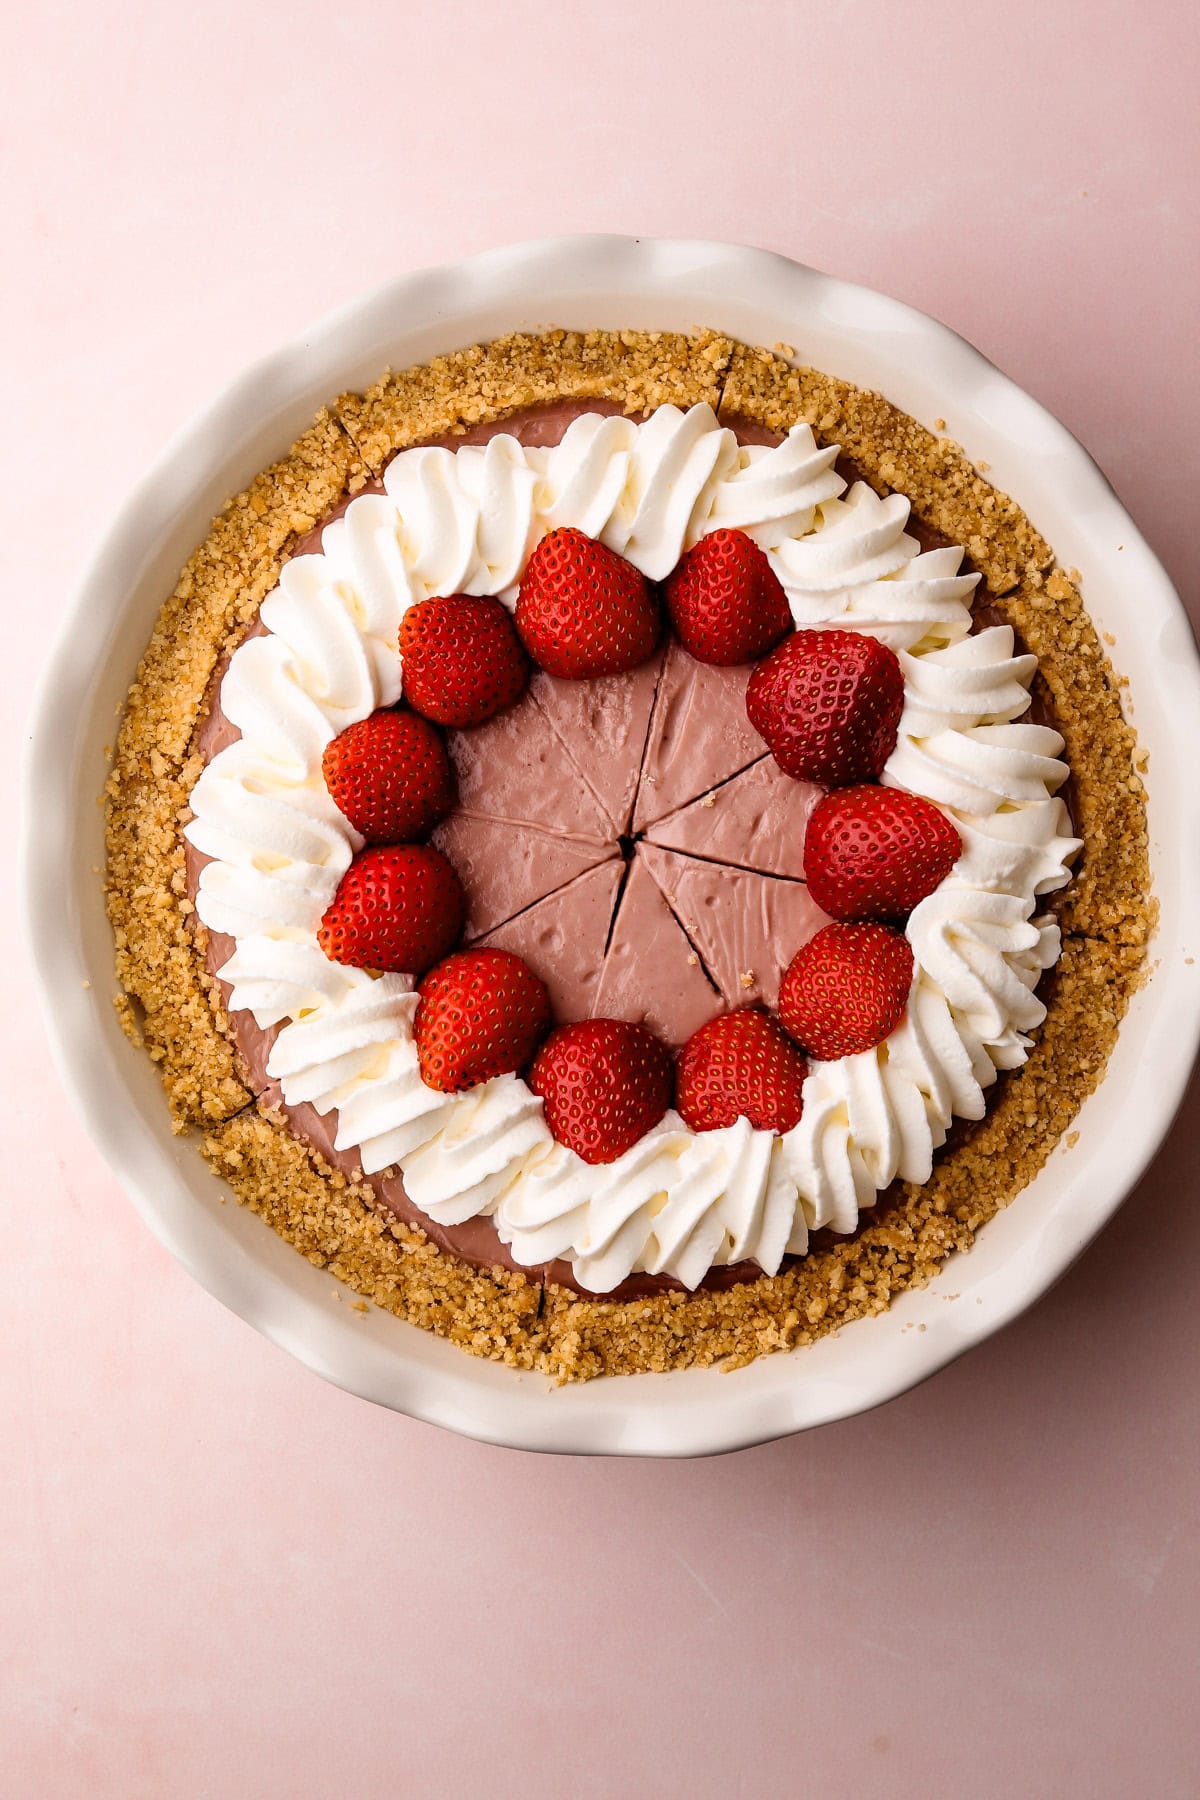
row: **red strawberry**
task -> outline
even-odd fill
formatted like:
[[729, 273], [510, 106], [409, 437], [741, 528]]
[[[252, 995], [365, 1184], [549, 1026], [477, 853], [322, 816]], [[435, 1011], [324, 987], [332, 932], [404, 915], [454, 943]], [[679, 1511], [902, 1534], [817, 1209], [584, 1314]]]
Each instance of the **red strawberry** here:
[[518, 1072], [528, 1063], [551, 1020], [546, 986], [517, 955], [500, 949], [480, 948], [457, 952], [435, 966], [420, 984], [414, 1031], [421, 1076], [426, 1085], [443, 1092], [457, 1092], [477, 1085], [505, 1072]]
[[665, 585], [665, 600], [672, 624], [684, 648], [703, 663], [733, 665], [759, 659], [793, 627], [786, 596], [763, 551], [746, 533], [736, 529], [721, 528], [702, 538], [681, 560]]
[[458, 594], [416, 603], [403, 615], [399, 636], [405, 698], [416, 711], [442, 725], [464, 728], [479, 725], [516, 701], [525, 688], [530, 669], [509, 613], [496, 598]]
[[354, 857], [322, 919], [317, 939], [328, 958], [356, 967], [420, 975], [449, 951], [461, 931], [465, 909], [462, 888], [450, 863], [436, 850], [423, 844], [367, 848]]
[[572, 679], [585, 679], [630, 671], [651, 656], [661, 636], [662, 623], [658, 605], [643, 575], [633, 565], [573, 527], [552, 530], [534, 549], [521, 581], [516, 611], [516, 627], [531, 658], [551, 675]]
[[530, 1086], [543, 1099], [546, 1121], [553, 1136], [591, 1165], [615, 1161], [661, 1120], [671, 1100], [672, 1068], [669, 1050], [646, 1028], [630, 1022], [600, 1018], [568, 1025], [553, 1032], [536, 1056], [529, 1078]]
[[697, 1133], [732, 1125], [739, 1116], [745, 1116], [755, 1128], [781, 1133], [790, 1130], [801, 1117], [803, 1085], [807, 1074], [806, 1060], [775, 1020], [763, 1012], [743, 1008], [714, 1019], [694, 1033], [680, 1054], [676, 1078], [676, 1106], [686, 1124]]
[[869, 636], [850, 631], [817, 629], [796, 631], [760, 663], [749, 680], [746, 703], [749, 720], [768, 745], [780, 767], [791, 776], [835, 787], [877, 779], [895, 744], [904, 695], [903, 673], [893, 651]]
[[905, 915], [940, 884], [959, 857], [962, 847], [957, 829], [935, 805], [925, 799], [902, 790], [866, 785], [834, 790], [819, 801], [809, 818], [804, 845], [804, 873], [812, 897], [825, 912], [839, 921]]
[[455, 786], [445, 747], [435, 727], [417, 713], [380, 710], [347, 728], [326, 746], [322, 765], [327, 789], [338, 807], [368, 843], [400, 842], [420, 837], [455, 805]]
[[913, 979], [913, 954], [901, 932], [876, 923], [833, 923], [820, 930], [793, 958], [784, 975], [779, 994], [779, 1012], [784, 1028], [818, 1060], [830, 1061], [869, 1050], [886, 1038], [902, 1017]]

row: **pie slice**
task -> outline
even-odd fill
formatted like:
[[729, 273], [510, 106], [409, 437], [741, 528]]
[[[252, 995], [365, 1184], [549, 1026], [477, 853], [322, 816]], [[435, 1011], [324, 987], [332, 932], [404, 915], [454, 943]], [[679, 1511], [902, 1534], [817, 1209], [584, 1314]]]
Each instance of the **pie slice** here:
[[666, 653], [664, 647], [632, 672], [586, 681], [569, 681], [538, 671], [531, 680], [530, 691], [556, 731], [575, 766], [598, 799], [617, 836], [629, 832], [653, 705]]
[[450, 861], [462, 882], [467, 904], [465, 942], [481, 937], [599, 864], [617, 857], [616, 844], [546, 832], [532, 826], [456, 812], [435, 828], [430, 840]]
[[603, 842], [613, 837], [612, 828], [590, 786], [580, 778], [574, 764], [564, 754], [562, 742], [543, 710], [527, 692], [519, 702], [476, 728], [447, 732], [447, 747], [457, 777], [460, 809], [476, 816], [534, 825], [552, 833], [566, 831], [577, 837]]
[[730, 779], [764, 754], [764, 745], [746, 717], [745, 694], [752, 666], [719, 667], [694, 661], [673, 639], [665, 657], [646, 745], [633, 823], [636, 833]]
[[724, 1000], [708, 977], [696, 951], [679, 924], [644, 861], [640, 846], [633, 857], [621, 897], [593, 1008], [594, 1016], [617, 1018], [643, 1024], [673, 1047], [681, 1047], [699, 1027], [726, 1010]]
[[775, 1006], [782, 974], [797, 951], [829, 921], [802, 883], [691, 858], [650, 843], [639, 847], [649, 869], [704, 962], [728, 1007], [757, 1003]]
[[769, 754], [731, 780], [650, 826], [645, 835], [650, 842], [695, 856], [773, 876], [804, 880], [803, 848], [809, 818], [824, 789], [786, 776]]
[[509, 950], [523, 958], [545, 984], [557, 1022], [564, 1024], [591, 1016], [602, 972], [611, 924], [625, 865], [615, 858], [595, 867], [478, 940], [482, 945]]

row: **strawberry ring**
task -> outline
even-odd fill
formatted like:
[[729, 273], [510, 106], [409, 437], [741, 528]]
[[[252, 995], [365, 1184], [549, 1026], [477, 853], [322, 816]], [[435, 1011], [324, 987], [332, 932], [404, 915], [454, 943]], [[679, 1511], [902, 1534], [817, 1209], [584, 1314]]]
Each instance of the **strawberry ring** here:
[[[1032, 990], [1058, 951], [1054, 925], [1034, 916], [1037, 896], [1063, 883], [1076, 846], [1055, 793], [1066, 773], [1056, 732], [1020, 722], [1034, 659], [1016, 656], [1004, 627], [968, 636], [971, 578], [958, 575], [959, 553], [905, 546], [889, 570], [905, 521], [888, 502], [830, 477], [833, 458], [800, 426], [775, 450], [747, 453], [703, 406], [684, 415], [665, 407], [644, 425], [584, 414], [560, 464], [592, 469], [591, 486], [503, 437], [459, 469], [445, 451], [403, 451], [388, 469], [387, 493], [353, 502], [332, 548], [292, 563], [261, 614], [269, 634], [234, 654], [221, 699], [243, 738], [211, 761], [194, 790], [190, 842], [211, 859], [196, 892], [201, 921], [237, 941], [224, 969], [232, 1004], [279, 1031], [269, 1066], [286, 1096], [338, 1114], [337, 1146], [358, 1146], [365, 1171], [399, 1165], [414, 1203], [440, 1224], [489, 1215], [520, 1265], [566, 1256], [582, 1286], [608, 1292], [636, 1266], [695, 1286], [711, 1267], [750, 1258], [767, 1271], [806, 1246], [810, 1228], [853, 1229], [859, 1210], [896, 1177], [924, 1180], [952, 1116], [979, 1117], [995, 1070], [1016, 1065], [1045, 1009]], [[834, 776], [875, 774], [953, 822], [963, 853], [909, 913], [905, 934], [914, 963], [906, 1013], [879, 1044], [809, 1069], [800, 1119], [775, 1131], [746, 1117], [698, 1132], [669, 1110], [610, 1161], [596, 1168], [549, 1132], [537, 1097], [514, 1069], [450, 1095], [422, 1081], [414, 1031], [417, 1003], [409, 970], [377, 974], [324, 956], [316, 933], [365, 844], [318, 774], [331, 740], [400, 699], [401, 657], [386, 650], [389, 605], [399, 622], [454, 570], [453, 594], [505, 597], [556, 531], [569, 531], [674, 591], [679, 629], [720, 654], [727, 616], [696, 604], [694, 568], [710, 538], [726, 561], [737, 530], [767, 563], [797, 629], [758, 666], [776, 758], [802, 769], [787, 721], [812, 714], [813, 695], [846, 687], [841, 670], [806, 678], [804, 707], [791, 704], [795, 670], [771, 679], [773, 657], [785, 663], [857, 634], [863, 665], [891, 670], [892, 745], [883, 729], [864, 767], [837, 765]], [[522, 638], [558, 666], [575, 652], [561, 618], [538, 618]], [[469, 525], [421, 537], [435, 475]], [[611, 673], [592, 642], [570, 671], [589, 681]], [[630, 636], [645, 644], [644, 618]]]

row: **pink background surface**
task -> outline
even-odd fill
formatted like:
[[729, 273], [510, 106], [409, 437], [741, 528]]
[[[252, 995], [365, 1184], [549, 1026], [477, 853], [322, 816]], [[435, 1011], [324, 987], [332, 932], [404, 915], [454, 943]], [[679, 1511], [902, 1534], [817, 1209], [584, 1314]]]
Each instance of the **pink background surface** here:
[[[1199, 1093], [1116, 1223], [1041, 1306], [1001, 1337], [878, 1414], [734, 1458], [679, 1466], [541, 1459], [463, 1443], [325, 1388], [191, 1284], [141, 1226], [66, 1107], [36, 1027], [27, 972], [10, 960], [2, 1081], [18, 1130], [1, 1273], [0, 1787], [6, 1795], [244, 1797], [821, 1793], [833, 1796], [1195, 1795], [1198, 1403], [1195, 1269], [1200, 1255]], [[576, 229], [725, 237], [775, 248], [914, 302], [961, 330], [1070, 425], [1099, 459], [1195, 608], [1198, 596], [1195, 318], [1199, 296], [1195, 9], [1172, 0], [1017, 3], [897, 8], [889, 2], [536, 5], [67, 5], [27, 9], [11, 36], [0, 114], [9, 258], [0, 298], [5, 386], [17, 409], [4, 445], [4, 754], [15, 759], [31, 674], [107, 517], [170, 433], [241, 366], [334, 305], [395, 273], [515, 238]]]

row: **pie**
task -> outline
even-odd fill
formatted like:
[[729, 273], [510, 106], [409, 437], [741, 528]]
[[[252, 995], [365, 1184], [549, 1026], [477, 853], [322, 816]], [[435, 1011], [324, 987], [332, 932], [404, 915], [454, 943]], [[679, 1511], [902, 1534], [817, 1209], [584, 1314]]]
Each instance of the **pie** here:
[[[1022, 513], [946, 438], [866, 391], [715, 334], [548, 333], [475, 346], [344, 396], [217, 518], [168, 599], [132, 687], [108, 787], [109, 898], [126, 1026], [160, 1065], [174, 1118], [241, 1201], [355, 1294], [479, 1354], [564, 1379], [725, 1362], [805, 1344], [926, 1280], [1034, 1176], [1102, 1074], [1153, 930], [1141, 756], [1078, 585]], [[356, 793], [373, 724], [392, 744], [398, 717], [413, 726], [402, 754], [445, 760], [437, 807], [380, 842], [333, 779], [339, 756]], [[736, 603], [759, 579], [776, 626], [738, 660]], [[518, 661], [448, 652], [451, 628], [507, 633]], [[467, 979], [487, 981], [490, 1036], [453, 996]], [[838, 864], [851, 840], [873, 846], [864, 898], [847, 897], [866, 865]]]

